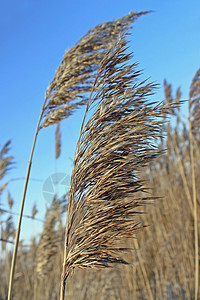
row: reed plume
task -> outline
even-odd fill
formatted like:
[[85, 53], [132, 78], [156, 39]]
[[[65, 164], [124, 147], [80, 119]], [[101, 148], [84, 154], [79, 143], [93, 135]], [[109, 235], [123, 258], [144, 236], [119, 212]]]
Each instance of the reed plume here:
[[69, 50], [67, 50], [53, 80], [50, 84], [47, 90], [44, 103], [41, 112], [36, 129], [27, 170], [23, 193], [15, 242], [11, 267], [10, 276], [8, 296], [8, 300], [11, 299], [12, 288], [18, 247], [23, 212], [27, 189], [30, 173], [33, 155], [39, 131], [43, 128], [57, 123], [71, 115], [76, 109], [85, 104], [86, 104], [87, 98], [86, 94], [90, 92], [93, 82], [101, 60], [104, 56], [107, 50], [111, 48], [118, 38], [119, 34], [131, 28], [131, 24], [140, 16], [148, 12], [132, 13], [115, 21], [101, 24], [91, 30], [73, 47]]
[[[0, 181], [6, 176], [10, 169], [13, 163], [13, 156], [10, 156], [8, 153], [10, 150], [11, 141], [9, 139], [3, 146], [0, 151]], [[12, 243], [12, 241], [9, 241], [10, 236], [12, 236], [14, 232], [14, 226], [12, 221], [12, 217], [8, 217], [7, 220], [0, 220], [1, 230], [1, 237], [0, 239], [2, 243], [2, 250], [3, 252], [6, 248], [6, 243]], [[13, 199], [8, 191], [8, 196], [7, 198], [9, 207], [12, 208], [13, 203]], [[4, 182], [6, 183], [0, 184], [0, 196], [3, 191], [4, 191], [8, 184], [8, 182]], [[0, 217], [7, 211], [1, 208], [2, 203], [0, 201]]]
[[[5, 143], [0, 151], [0, 180], [2, 180], [7, 174], [10, 169], [12, 164], [13, 164], [13, 156], [9, 156], [8, 153], [10, 149], [11, 142], [10, 140]], [[8, 183], [9, 182], [7, 182], [0, 186], [0, 196], [1, 194], [1, 193], [6, 187]]]
[[81, 106], [87, 104], [87, 93], [90, 92], [95, 76], [94, 76], [99, 67], [100, 62], [106, 53], [113, 45], [117, 41], [119, 34], [124, 32], [131, 28], [131, 24], [141, 16], [149, 12], [143, 12], [137, 13], [131, 12], [126, 16], [111, 22], [106, 22], [98, 25], [91, 30], [82, 38], [79, 41], [75, 46], [65, 52], [63, 59], [57, 70], [54, 78], [47, 89], [46, 96], [46, 103], [44, 108], [43, 119], [41, 126], [41, 128], [54, 124], [68, 117], [77, 109]]
[[32, 208], [31, 216], [33, 220], [34, 218], [35, 220], [35, 217], [38, 212], [38, 210], [36, 204], [34, 204]]
[[47, 275], [51, 270], [52, 272], [52, 260], [55, 255], [57, 251], [57, 246], [55, 240], [56, 240], [56, 236], [55, 229], [56, 219], [55, 214], [54, 214], [49, 210], [47, 210], [44, 226], [43, 231], [41, 235], [38, 247], [36, 258], [36, 271], [39, 276], [43, 276]]
[[198, 132], [199, 132], [200, 122], [200, 69], [198, 69], [193, 79], [190, 87], [189, 98], [189, 105], [190, 119], [193, 133]]
[[[114, 47], [109, 50], [101, 62], [88, 102], [76, 150], [70, 188], [68, 198], [68, 208], [65, 243], [65, 250], [60, 299], [64, 299], [66, 280], [74, 268], [99, 268], [110, 267], [116, 263], [127, 264], [122, 255], [124, 249], [117, 246], [116, 242], [123, 237], [131, 238], [140, 225], [135, 222], [133, 217], [138, 213], [137, 208], [145, 203], [148, 197], [141, 197], [140, 192], [146, 192], [143, 182], [140, 178], [140, 171], [160, 153], [156, 145], [157, 138], [161, 136], [161, 126], [164, 122], [161, 116], [169, 111], [169, 107], [173, 109], [173, 104], [157, 105], [147, 102], [147, 97], [153, 94], [155, 84], [138, 81], [139, 72], [136, 64], [128, 64], [133, 55], [126, 53], [127, 47], [125, 32]], [[88, 120], [88, 114], [94, 112]]]
[[12, 164], [13, 156], [8, 156], [8, 153], [10, 150], [11, 141], [10, 140], [6, 142], [2, 148], [0, 152], [0, 180], [5, 176], [10, 169], [10, 168]]
[[[0, 222], [1, 228], [1, 235], [2, 247], [1, 245], [2, 251], [5, 251], [6, 249], [6, 243], [13, 243], [12, 240], [9, 240], [11, 236], [13, 239], [15, 234], [15, 229], [12, 216], [9, 216], [4, 222]], [[1, 213], [2, 213], [1, 209], [0, 212]]]
[[180, 100], [181, 96], [181, 91], [179, 87], [176, 91], [176, 94], [174, 98], [172, 95], [172, 85], [166, 81], [166, 78], [164, 81], [164, 87], [165, 103], [174, 103], [177, 105], [175, 106], [174, 107], [172, 111], [173, 114], [177, 116], [179, 111], [180, 111], [180, 104], [183, 102]]
[[61, 218], [61, 214], [63, 210], [63, 201], [58, 199], [55, 195], [52, 202], [51, 207], [47, 209], [46, 213], [45, 222], [44, 224], [42, 233], [38, 244], [38, 248], [36, 258], [36, 271], [39, 276], [39, 277], [47, 275], [51, 270], [52, 272], [53, 264], [53, 259], [57, 252], [58, 244], [59, 240], [58, 235], [56, 231], [56, 227], [60, 222]]

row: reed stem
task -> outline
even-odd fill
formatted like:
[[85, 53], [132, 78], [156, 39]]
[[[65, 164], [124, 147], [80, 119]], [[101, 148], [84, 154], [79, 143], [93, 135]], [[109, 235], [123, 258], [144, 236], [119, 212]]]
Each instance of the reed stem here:
[[190, 155], [191, 159], [192, 177], [192, 181], [193, 199], [194, 219], [194, 234], [195, 252], [195, 298], [193, 299], [197, 300], [198, 298], [198, 290], [199, 272], [199, 266], [198, 247], [198, 227], [197, 210], [197, 206], [196, 187], [195, 174], [194, 157], [193, 140], [192, 129], [191, 116], [190, 118], [189, 126], [190, 144]]
[[43, 115], [44, 109], [47, 99], [46, 99], [43, 105], [41, 114], [40, 115], [35, 134], [33, 141], [33, 143], [30, 156], [27, 170], [24, 187], [21, 203], [21, 206], [19, 215], [18, 226], [16, 232], [15, 244], [13, 253], [11, 266], [10, 273], [9, 285], [8, 292], [8, 296], [7, 300], [11, 300], [12, 294], [13, 285], [14, 279], [14, 275], [16, 262], [20, 236], [21, 226], [23, 214], [24, 207], [26, 195], [29, 179], [31, 168], [33, 155], [35, 148], [37, 137], [40, 129], [40, 125]]

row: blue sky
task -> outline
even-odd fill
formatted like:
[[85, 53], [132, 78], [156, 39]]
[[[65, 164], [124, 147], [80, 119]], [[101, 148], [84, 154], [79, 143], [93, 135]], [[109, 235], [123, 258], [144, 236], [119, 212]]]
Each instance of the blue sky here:
[[[139, 68], [143, 70], [143, 75], [141, 79], [149, 78], [161, 85], [155, 96], [155, 100], [160, 101], [164, 98], [162, 86], [164, 77], [173, 84], [174, 94], [177, 87], [181, 86], [183, 100], [187, 98], [191, 80], [200, 65], [200, 1], [196, 0], [187, 1], [175, 0], [162, 1], [132, 0], [124, 0], [69, 1], [59, 0], [55, 1], [37, 0], [16, 1], [12, 0], [0, 0], [0, 62], [1, 70], [0, 74], [1, 90], [0, 99], [1, 103], [0, 134], [0, 144], [3, 145], [8, 139], [12, 139], [12, 148], [10, 152], [15, 158], [15, 166], [10, 172], [6, 179], [21, 178], [25, 176], [34, 134], [47, 87], [53, 77], [66, 49], [71, 47], [90, 29], [99, 23], [116, 19], [127, 14], [131, 11], [154, 10], [151, 14], [141, 17], [134, 25], [130, 39], [130, 45], [133, 52], [135, 61], [139, 62]], [[35, 152], [25, 208], [25, 213], [30, 214], [34, 202], [36, 203], [40, 212], [38, 217], [42, 217], [46, 203], [42, 194], [43, 182], [52, 174], [59, 171], [70, 175], [74, 150], [78, 136], [83, 111], [80, 111], [61, 124], [62, 136], [62, 156], [55, 163], [54, 154], [54, 139], [55, 127], [50, 127], [42, 130], [39, 135]], [[23, 179], [10, 182], [9, 189], [15, 201], [13, 210], [18, 212], [23, 188]], [[22, 234], [23, 239], [28, 237], [27, 233], [30, 227], [33, 235], [39, 230], [37, 222], [24, 220]], [[6, 209], [6, 193], [1, 200]]]

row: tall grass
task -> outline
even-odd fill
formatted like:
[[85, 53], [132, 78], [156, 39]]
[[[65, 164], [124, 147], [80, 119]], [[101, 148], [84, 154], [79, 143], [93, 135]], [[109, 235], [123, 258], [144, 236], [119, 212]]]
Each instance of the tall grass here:
[[200, 116], [199, 108], [200, 100], [200, 68], [196, 73], [192, 81], [190, 89], [189, 98], [189, 126], [190, 148], [190, 153], [192, 173], [192, 192], [193, 196], [194, 214], [194, 225], [195, 247], [195, 300], [197, 300], [198, 296], [199, 282], [199, 243], [198, 230], [197, 207], [197, 202], [196, 181], [195, 170], [194, 147], [194, 141], [193, 134], [195, 133], [199, 134]]
[[[13, 283], [15, 281], [14, 299], [64, 299], [66, 283], [68, 299], [157, 299], [198, 299], [199, 273], [198, 269], [199, 261], [198, 251], [199, 227], [198, 223], [200, 186], [195, 184], [200, 177], [199, 122], [199, 70], [192, 81], [189, 98], [190, 128], [184, 120], [179, 107], [181, 95], [179, 88], [174, 98], [172, 94], [172, 86], [164, 82], [165, 104], [150, 103], [147, 98], [153, 94], [155, 87], [153, 83], [140, 82], [136, 64], [129, 63], [132, 56], [128, 52], [126, 33], [131, 23], [144, 13], [132, 14], [118, 20], [99, 25], [89, 32], [71, 49], [66, 52], [53, 80], [48, 89], [38, 124], [28, 167], [10, 276], [10, 283], [8, 287], [8, 277], [11, 261], [11, 255], [6, 246], [9, 235], [2, 242], [5, 260], [0, 261], [2, 271], [1, 276], [0, 297], [4, 299], [9, 289], [8, 299], [11, 299]], [[46, 214], [43, 231], [38, 242], [34, 238], [28, 248], [19, 238], [23, 208], [37, 135], [41, 129], [57, 123], [71, 114], [82, 105], [87, 105], [76, 150], [68, 200], [67, 226], [63, 229], [61, 216], [67, 207], [55, 197], [51, 207]], [[56, 159], [61, 153], [60, 130], [57, 126], [56, 137]], [[1, 232], [8, 233], [11, 226], [11, 219], [7, 219], [6, 226], [1, 222]], [[166, 124], [166, 116], [169, 113], [174, 116], [176, 125]], [[33, 218], [38, 210], [35, 206], [31, 214]], [[19, 262], [14, 273], [17, 253]], [[7, 203], [13, 207], [10, 195]], [[9, 160], [4, 169], [8, 168], [12, 159]], [[162, 148], [167, 148], [168, 152], [163, 152]], [[58, 287], [61, 278], [61, 289]], [[162, 139], [165, 131], [166, 137]], [[63, 257], [63, 270], [61, 270]]]
[[[137, 208], [149, 200], [149, 196], [140, 197], [139, 192], [145, 192], [144, 184], [140, 177], [139, 172], [161, 153], [156, 146], [156, 139], [162, 137], [161, 126], [164, 121], [161, 117], [173, 108], [173, 104], [156, 105], [147, 101], [148, 96], [152, 95], [155, 85], [151, 83], [140, 82], [138, 78], [139, 74], [135, 64], [130, 64], [131, 54], [126, 53], [127, 48], [126, 35], [120, 37], [117, 43], [105, 56], [101, 62], [88, 102], [77, 146], [68, 199], [68, 205], [63, 272], [60, 299], [64, 300], [65, 283], [72, 270], [77, 267], [82, 268], [99, 268], [110, 267], [116, 263], [126, 264], [121, 255], [127, 248], [116, 247], [116, 241], [124, 237], [130, 237], [141, 226], [134, 222], [133, 216], [138, 213]], [[89, 120], [87, 120], [87, 113], [93, 106], [96, 109]]]
[[47, 90], [45, 99], [39, 118], [34, 137], [25, 180], [18, 223], [11, 267], [8, 296], [8, 300], [11, 300], [12, 290], [14, 279], [14, 274], [18, 248], [24, 206], [31, 168], [33, 156], [38, 135], [40, 130], [53, 124], [55, 124], [68, 117], [79, 107], [86, 104], [85, 94], [90, 91], [94, 78], [95, 71], [96, 71], [101, 60], [107, 51], [118, 38], [119, 33], [130, 28], [130, 24], [134, 22], [138, 17], [148, 12], [142, 12], [140, 13], [132, 13], [118, 20], [101, 24], [91, 30], [71, 49], [66, 51], [62, 62], [57, 71], [53, 80], [50, 84]]
[[[184, 128], [183, 120], [179, 122], [179, 130], [171, 126], [166, 137], [166, 142], [169, 151], [155, 160], [141, 172], [141, 177], [149, 181], [147, 187], [151, 187], [151, 194], [155, 197], [162, 197], [138, 209], [144, 213], [133, 215], [132, 222], [149, 225], [131, 235], [128, 240], [123, 238], [117, 245], [122, 248], [135, 249], [122, 255], [123, 259], [129, 262], [129, 265], [116, 265], [112, 268], [99, 270], [75, 269], [72, 275], [68, 277], [67, 292], [68, 298], [73, 300], [80, 299], [122, 299], [150, 299], [150, 292], [156, 300], [165, 299], [194, 299], [195, 293], [195, 278], [194, 223], [194, 217], [185, 191], [183, 178], [179, 168], [179, 158], [182, 164], [189, 191], [192, 196], [192, 186], [189, 144], [189, 131], [186, 123]], [[24, 241], [20, 244], [15, 278], [14, 293], [16, 300], [35, 299], [39, 300], [46, 299], [59, 299], [60, 290], [59, 286], [63, 256], [64, 228], [57, 227], [58, 222], [54, 224], [56, 238], [51, 237], [52, 248], [57, 250], [55, 255], [51, 256], [51, 270], [47, 275], [44, 269], [42, 278], [38, 277], [37, 262], [40, 243], [34, 239], [28, 247]], [[9, 250], [4, 250], [4, 257], [1, 261], [1, 273], [0, 298], [5, 299], [7, 294], [9, 269], [11, 256]], [[197, 148], [195, 152], [196, 179], [198, 183], [200, 176], [199, 167], [200, 153]], [[197, 200], [197, 215], [200, 211], [199, 204], [200, 187], [196, 184]], [[198, 137], [194, 136], [195, 143], [200, 144]], [[147, 287], [148, 280], [151, 293]], [[137, 244], [134, 242], [137, 237]]]

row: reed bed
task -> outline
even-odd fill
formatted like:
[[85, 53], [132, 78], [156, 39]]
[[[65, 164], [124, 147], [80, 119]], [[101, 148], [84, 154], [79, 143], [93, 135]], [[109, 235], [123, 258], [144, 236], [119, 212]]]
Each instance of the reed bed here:
[[[190, 203], [185, 192], [185, 183], [179, 167], [179, 159], [181, 159], [189, 192], [192, 198], [192, 185], [188, 134], [188, 130], [177, 132], [172, 127], [168, 134], [167, 139], [169, 150], [166, 154], [156, 160], [148, 167], [144, 169], [143, 177], [149, 180], [148, 186], [152, 189], [151, 194], [162, 198], [155, 200], [142, 208], [143, 213], [134, 217], [134, 221], [147, 226], [138, 231], [128, 239], [123, 239], [118, 246], [134, 249], [132, 251], [123, 255], [123, 259], [131, 264], [126, 266], [116, 266], [111, 269], [99, 270], [76, 269], [68, 280], [67, 289], [68, 299], [75, 299], [150, 299], [146, 284], [148, 280], [153, 299], [194, 299], [195, 282], [194, 277], [194, 260], [195, 256], [194, 245], [194, 231], [193, 212], [190, 208]], [[62, 232], [62, 242], [55, 238], [52, 248], [57, 250], [51, 261], [53, 270], [39, 278], [37, 271], [37, 257], [40, 242], [33, 240], [31, 245], [27, 248], [22, 242], [19, 252], [19, 261], [16, 272], [14, 294], [16, 299], [59, 299], [59, 285], [62, 268], [64, 232], [64, 225], [58, 230], [55, 223], [55, 234], [58, 238]], [[1, 260], [1, 269], [4, 270], [1, 275], [0, 299], [6, 299], [8, 284], [8, 278], [11, 256], [9, 251], [4, 251], [5, 259]], [[195, 151], [196, 163], [196, 179], [200, 178], [199, 167], [199, 152]], [[200, 212], [199, 203], [200, 188], [197, 184], [197, 202], [198, 216]], [[45, 253], [40, 253], [42, 258]], [[135, 244], [135, 236], [138, 244]]]
[[[200, 179], [199, 99], [199, 69], [192, 81], [188, 99], [189, 123], [183, 119], [181, 109], [181, 90], [178, 88], [174, 97], [172, 91], [172, 85], [164, 80], [164, 103], [158, 104], [148, 100], [149, 96], [153, 94], [156, 86], [154, 83], [140, 82], [136, 63], [130, 63], [132, 56], [128, 51], [127, 34], [132, 22], [144, 13], [132, 13], [116, 21], [99, 25], [89, 32], [71, 49], [66, 52], [53, 80], [49, 86], [36, 132], [36, 136], [41, 129], [60, 122], [85, 104], [86, 109], [76, 149], [67, 206], [67, 223], [65, 228], [62, 222], [62, 215], [66, 210], [66, 202], [55, 197], [45, 216], [43, 230], [39, 239], [34, 238], [28, 247], [23, 241], [18, 243], [18, 261], [14, 275], [13, 299], [64, 299], [65, 291], [68, 299], [122, 299], [154, 299], [158, 300], [185, 299], [198, 299], [199, 275], [199, 224], [197, 216], [200, 212], [200, 187], [196, 182]], [[11, 251], [7, 249], [7, 243], [13, 240], [14, 225], [10, 216], [6, 219], [3, 215], [8, 213], [1, 209], [1, 241], [4, 258], [0, 260], [1, 274], [0, 299], [6, 299], [11, 261]], [[0, 153], [1, 181], [11, 165], [13, 157], [8, 156], [10, 141], [2, 149]], [[61, 132], [58, 124], [55, 139], [56, 160], [61, 155]], [[8, 205], [12, 210], [13, 200], [8, 193]], [[36, 217], [37, 207], [33, 206], [32, 218]], [[173, 121], [167, 123], [167, 115], [173, 116]], [[0, 192], [4, 192], [6, 184], [0, 187]]]

